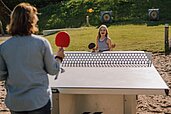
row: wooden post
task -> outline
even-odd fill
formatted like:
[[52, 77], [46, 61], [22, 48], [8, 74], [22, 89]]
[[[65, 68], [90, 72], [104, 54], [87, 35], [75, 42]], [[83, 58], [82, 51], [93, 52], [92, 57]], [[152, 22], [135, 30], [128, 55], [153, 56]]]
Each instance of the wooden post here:
[[165, 55], [168, 55], [170, 51], [169, 46], [169, 38], [168, 40], [169, 34], [169, 25], [167, 24], [165, 24]]
[[86, 22], [87, 26], [90, 26], [89, 20], [89, 16], [86, 16]]

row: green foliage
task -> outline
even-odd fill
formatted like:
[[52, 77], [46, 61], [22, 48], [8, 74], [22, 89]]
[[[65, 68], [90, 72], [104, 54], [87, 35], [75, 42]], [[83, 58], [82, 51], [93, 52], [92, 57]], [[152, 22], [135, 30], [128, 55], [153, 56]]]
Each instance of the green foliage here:
[[[97, 25], [101, 24], [100, 17], [100, 12], [103, 11], [113, 11], [112, 13], [113, 20], [113, 24], [120, 22], [126, 22], [137, 23], [137, 22], [141, 23], [145, 23], [149, 21], [148, 18], [148, 9], [155, 8], [159, 8], [160, 10], [160, 20], [163, 21], [167, 21], [171, 20], [171, 14], [168, 12], [171, 11], [170, 4], [171, 6], [171, 1], [165, 0], [158, 0], [157, 2], [154, 0], [69, 0], [67, 1], [59, 2], [59, 3], [47, 6], [47, 7], [41, 9], [40, 11], [43, 14], [40, 19], [40, 23], [39, 25], [41, 30], [44, 29], [53, 29], [60, 28], [77, 27], [86, 26], [86, 16], [89, 16], [89, 23], [94, 26], [99, 26]], [[86, 11], [89, 9], [92, 8], [94, 12], [90, 13]]]
[[8, 8], [12, 10], [16, 5], [22, 2], [26, 2], [31, 4], [37, 7], [37, 8], [41, 8], [45, 7], [50, 4], [56, 4], [64, 0], [3, 0], [3, 1], [6, 5]]
[[[57, 14], [61, 14], [61, 12], [60, 5], [58, 4], [56, 5], [50, 5], [40, 10], [39, 12], [41, 12], [41, 14], [39, 18], [39, 22], [38, 24], [41, 32], [43, 28], [44, 29], [48, 29], [57, 28], [57, 27], [59, 28], [63, 28], [65, 24], [63, 19], [59, 17], [62, 16]], [[58, 12], [60, 13], [57, 13]]]
[[[135, 23], [145, 23], [149, 22], [148, 9], [155, 8], [159, 8], [160, 14], [160, 21], [165, 22], [170, 22], [171, 18], [171, 1], [169, 0], [116, 0], [4, 0], [4, 3], [11, 9], [13, 9], [15, 5], [16, 5], [21, 2], [28, 2], [37, 7], [40, 13], [42, 13], [42, 15], [38, 18], [40, 19], [39, 24], [40, 31], [44, 30], [45, 29], [53, 29], [62, 28], [77, 27], [86, 26], [87, 24], [86, 20], [86, 16], [89, 16], [89, 21], [90, 25], [94, 26], [98, 26], [101, 24], [100, 17], [100, 12], [103, 11], [112, 11], [113, 23], [109, 23], [111, 24], [122, 23], [128, 23], [126, 22]], [[86, 11], [91, 8], [92, 10], [93, 8], [93, 12], [90, 13]], [[3, 10], [0, 14], [0, 15], [3, 14]], [[0, 16], [0, 17], [4, 17], [4, 15]], [[6, 23], [8, 22], [4, 22], [2, 23]], [[6, 20], [6, 17], [5, 19], [2, 20]]]

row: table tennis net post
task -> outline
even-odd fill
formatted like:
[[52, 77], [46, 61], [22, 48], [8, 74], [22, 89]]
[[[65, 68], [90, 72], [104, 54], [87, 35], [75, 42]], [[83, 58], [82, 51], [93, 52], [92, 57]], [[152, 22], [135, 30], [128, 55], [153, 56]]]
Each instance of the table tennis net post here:
[[71, 53], [67, 52], [69, 53], [65, 53], [65, 57], [62, 63], [62, 67], [151, 67], [152, 63], [152, 56], [151, 52], [137, 53], [116, 53], [118, 52], [112, 53], [104, 53], [106, 52], [98, 53], [88, 53], [84, 52], [80, 53], [77, 52], [73, 53], [73, 52]]

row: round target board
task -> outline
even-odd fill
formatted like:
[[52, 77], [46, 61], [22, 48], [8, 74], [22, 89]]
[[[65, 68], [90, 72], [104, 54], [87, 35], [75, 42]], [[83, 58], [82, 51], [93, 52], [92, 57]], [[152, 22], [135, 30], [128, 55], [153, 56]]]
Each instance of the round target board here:
[[103, 14], [102, 20], [103, 18], [104, 22], [109, 22], [111, 19], [111, 17], [109, 13], [104, 13], [106, 14]]

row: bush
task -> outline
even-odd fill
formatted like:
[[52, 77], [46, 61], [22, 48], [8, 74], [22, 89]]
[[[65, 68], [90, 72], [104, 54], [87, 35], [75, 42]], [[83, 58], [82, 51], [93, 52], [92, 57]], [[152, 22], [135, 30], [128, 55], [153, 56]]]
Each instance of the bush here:
[[[32, 4], [37, 7], [40, 13], [42, 13], [42, 15], [38, 18], [40, 19], [38, 24], [41, 32], [44, 29], [55, 29], [59, 28], [78, 27], [87, 25], [86, 20], [86, 16], [89, 16], [89, 23], [94, 26], [98, 26], [101, 24], [100, 17], [100, 12], [103, 11], [112, 11], [113, 13], [112, 18], [113, 16], [113, 23], [109, 23], [111, 24], [132, 22], [130, 23], [148, 23], [149, 19], [148, 14], [148, 9], [155, 8], [159, 8], [160, 14], [160, 21], [167, 22], [171, 21], [171, 9], [170, 4], [171, 6], [171, 1], [167, 0], [155, 0], [31, 0], [33, 1], [27, 0], [23, 0]], [[9, 5], [12, 10], [14, 6], [20, 2], [24, 2], [20, 0], [7, 0], [3, 2], [5, 2], [8, 7]], [[86, 11], [91, 8], [92, 10], [93, 8], [93, 12], [90, 13]], [[1, 12], [0, 14], [2, 18], [3, 17], [4, 17]]]

